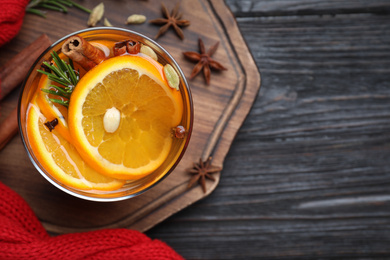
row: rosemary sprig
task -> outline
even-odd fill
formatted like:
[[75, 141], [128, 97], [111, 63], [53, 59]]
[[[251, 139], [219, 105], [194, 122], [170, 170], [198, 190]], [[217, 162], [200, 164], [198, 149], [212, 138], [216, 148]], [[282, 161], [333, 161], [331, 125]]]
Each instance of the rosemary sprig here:
[[85, 12], [90, 13], [93, 11], [75, 2], [70, 0], [65, 0], [68, 2], [72, 4], [72, 6], [76, 6], [75, 7], [80, 9], [81, 10]]
[[69, 101], [68, 100], [66, 101], [58, 99], [55, 99], [49, 98], [50, 101], [54, 103], [57, 103], [66, 107], [70, 106], [69, 105]]
[[47, 89], [41, 89], [41, 91], [42, 91], [49, 94], [57, 95], [62, 97], [67, 98], [69, 99], [72, 92], [73, 91], [69, 89], [71, 88], [65, 87], [66, 88], [59, 87], [55, 85], [51, 85], [49, 86], [57, 90]]
[[[50, 85], [51, 89], [42, 89], [40, 90], [46, 93], [55, 95], [69, 99], [72, 93], [74, 88], [77, 84], [79, 80], [79, 71], [76, 75], [72, 60], [69, 60], [69, 63], [67, 63], [59, 57], [57, 53], [54, 50], [51, 54], [53, 61], [55, 65], [50, 64], [49, 62], [45, 61], [43, 63], [51, 72], [46, 71], [38, 69], [37, 71], [48, 76], [48, 79], [61, 85], [65, 87], [61, 87], [54, 85]], [[66, 101], [58, 99], [53, 99], [49, 98], [50, 101], [69, 107], [68, 106], [69, 101]]]
[[27, 6], [26, 8], [26, 12], [38, 15], [46, 18], [45, 12], [37, 8], [40, 8], [52, 10], [65, 13], [69, 12], [67, 7], [73, 7], [73, 6], [85, 12], [90, 13], [91, 13], [91, 10], [71, 0], [31, 0]]

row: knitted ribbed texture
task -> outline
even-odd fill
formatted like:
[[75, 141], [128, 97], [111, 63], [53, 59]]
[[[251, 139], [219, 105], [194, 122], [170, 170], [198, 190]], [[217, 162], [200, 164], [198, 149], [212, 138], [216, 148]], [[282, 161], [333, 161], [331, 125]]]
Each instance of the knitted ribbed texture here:
[[125, 229], [107, 229], [95, 231], [61, 235], [53, 237], [49, 236], [27, 203], [17, 194], [9, 188], [0, 182], [0, 259], [91, 259], [95, 260], [116, 259], [140, 260], [147, 259], [165, 260], [172, 259], [184, 259], [166, 244], [158, 240], [152, 240], [145, 235], [137, 231]]
[[25, 13], [25, 9], [29, 1], [30, 0], [0, 0], [0, 46], [1, 46], [16, 36], [22, 26], [23, 20]]

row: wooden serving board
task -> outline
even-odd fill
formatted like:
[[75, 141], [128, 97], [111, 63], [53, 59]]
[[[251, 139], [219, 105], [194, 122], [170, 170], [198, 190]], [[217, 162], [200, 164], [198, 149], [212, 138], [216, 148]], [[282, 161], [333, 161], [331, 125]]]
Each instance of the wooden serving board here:
[[[183, 14], [183, 19], [191, 20], [191, 25], [183, 30], [185, 38], [182, 42], [171, 29], [157, 41], [169, 51], [181, 67], [185, 75], [189, 76], [195, 64], [185, 59], [181, 53], [185, 51], [198, 51], [198, 38], [202, 38], [207, 49], [219, 40], [220, 45], [213, 57], [227, 67], [227, 71], [212, 73], [210, 86], [204, 83], [203, 75], [198, 75], [194, 80], [189, 81], [193, 97], [195, 114], [194, 125], [191, 141], [185, 155], [175, 170], [164, 181], [138, 197], [118, 202], [102, 203], [83, 200], [64, 193], [47, 182], [35, 169], [27, 156], [19, 136], [14, 138], [0, 153], [0, 180], [20, 194], [30, 205], [47, 230], [53, 233], [63, 233], [76, 232], [106, 228], [115, 228], [122, 227], [145, 231], [182, 209], [207, 196], [217, 187], [221, 173], [214, 174], [216, 181], [207, 181], [207, 193], [203, 192], [199, 185], [188, 190], [187, 185], [191, 176], [187, 171], [196, 162], [211, 156], [213, 165], [222, 167], [227, 153], [234, 138], [250, 109], [259, 90], [260, 84], [260, 76], [253, 59], [242, 37], [232, 14], [223, 1], [187, 0], [181, 2], [180, 10]], [[45, 32], [53, 42], [69, 33], [86, 28], [87, 14], [72, 7], [67, 14], [48, 11], [46, 19], [30, 14], [26, 15], [22, 28], [18, 36], [9, 43], [0, 48], [0, 66], [6, 62], [40, 35]], [[148, 23], [137, 25], [125, 25], [126, 18], [131, 14], [144, 14], [150, 19], [161, 17], [161, 2], [156, 0], [142, 1], [105, 1], [105, 16], [114, 26], [134, 30], [152, 38], [156, 35], [159, 27]], [[16, 106], [19, 92], [15, 90], [1, 104], [1, 121]], [[78, 1], [85, 6], [92, 8], [96, 1]], [[168, 9], [172, 9], [177, 1], [164, 1]]]

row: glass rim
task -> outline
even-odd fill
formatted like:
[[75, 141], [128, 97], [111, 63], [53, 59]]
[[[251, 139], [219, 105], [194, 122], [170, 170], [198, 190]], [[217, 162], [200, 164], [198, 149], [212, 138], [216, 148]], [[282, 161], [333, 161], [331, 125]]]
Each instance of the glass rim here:
[[[61, 190], [75, 197], [86, 200], [98, 202], [112, 202], [126, 200], [137, 196], [149, 190], [157, 185], [173, 172], [173, 171], [180, 162], [185, 153], [192, 135], [194, 117], [193, 104], [193, 100], [190, 88], [187, 80], [182, 70], [176, 61], [168, 51], [154, 40], [142, 34], [135, 31], [116, 27], [94, 27], [90, 28], [84, 29], [68, 34], [60, 38], [43, 51], [30, 68], [21, 86], [17, 108], [19, 134], [22, 140], [23, 147], [24, 147], [30, 160], [37, 171], [51, 184]], [[111, 31], [121, 31], [127, 33], [136, 35], [149, 41], [157, 46], [169, 59], [169, 63], [173, 63], [184, 83], [184, 86], [188, 94], [189, 112], [189, 126], [187, 138], [179, 155], [174, 163], [166, 173], [161, 178], [145, 188], [137, 192], [132, 194], [114, 197], [104, 197], [84, 195], [59, 184], [47, 175], [36, 162], [28, 148], [27, 136], [25, 137], [23, 133], [21, 114], [22, 99], [27, 82], [31, 74], [38, 63], [45, 55], [57, 45], [71, 36], [82, 33], [94, 31], [102, 31], [100, 30]], [[84, 193], [88, 192], [80, 190]]]

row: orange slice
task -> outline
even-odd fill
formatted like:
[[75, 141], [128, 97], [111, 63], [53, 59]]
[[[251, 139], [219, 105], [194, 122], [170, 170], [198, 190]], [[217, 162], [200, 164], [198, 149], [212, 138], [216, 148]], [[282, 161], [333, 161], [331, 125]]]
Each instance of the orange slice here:
[[73, 145], [64, 138], [56, 131], [57, 126], [51, 133], [44, 124], [47, 120], [35, 102], [32, 102], [28, 110], [27, 119], [27, 133], [30, 144], [35, 156], [43, 167], [55, 178], [61, 183], [78, 189], [87, 190], [101, 190], [108, 191], [118, 189], [123, 186], [124, 181], [111, 178], [96, 172], [84, 162]]
[[[71, 97], [68, 113], [68, 119], [69, 129], [77, 149], [90, 166], [104, 174], [117, 178], [133, 180], [141, 178], [154, 171], [162, 164], [169, 154], [172, 143], [172, 128], [178, 125], [182, 119], [183, 107], [180, 91], [170, 88], [164, 78], [162, 65], [147, 57], [126, 55], [108, 59], [91, 70], [80, 80]], [[108, 111], [114, 111], [115, 118], [114, 131], [108, 131], [105, 124]]]

